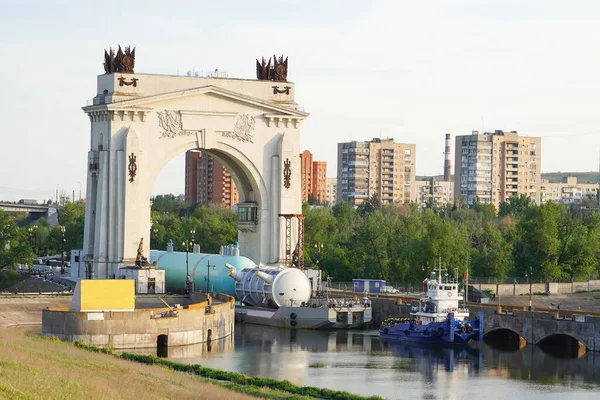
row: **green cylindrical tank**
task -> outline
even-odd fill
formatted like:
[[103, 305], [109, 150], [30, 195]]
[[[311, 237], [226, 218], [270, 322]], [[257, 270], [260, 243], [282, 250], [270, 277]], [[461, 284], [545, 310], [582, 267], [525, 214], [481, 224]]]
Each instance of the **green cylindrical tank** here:
[[[223, 293], [235, 297], [235, 280], [228, 276], [228, 268], [224, 267], [225, 262], [229, 264], [239, 271], [247, 267], [256, 265], [253, 261], [243, 256], [230, 256], [214, 254], [196, 253], [187, 253], [188, 259], [188, 271], [190, 278], [195, 280], [195, 290], [200, 291], [207, 291], [208, 287], [209, 276], [210, 274], [210, 290], [213, 292]], [[165, 270], [165, 284], [167, 292], [185, 292], [186, 274], [186, 252], [150, 250], [149, 262], [157, 261], [157, 265], [159, 269]]]

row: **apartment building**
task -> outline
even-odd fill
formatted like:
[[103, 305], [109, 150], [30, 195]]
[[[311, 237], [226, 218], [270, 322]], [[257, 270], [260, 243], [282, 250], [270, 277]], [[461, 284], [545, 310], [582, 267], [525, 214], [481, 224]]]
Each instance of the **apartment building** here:
[[436, 179], [432, 177], [424, 180], [419, 180], [415, 182], [416, 188], [416, 201], [420, 208], [425, 208], [431, 204], [437, 207], [440, 207], [447, 204], [454, 204], [454, 181], [445, 181]]
[[316, 202], [321, 203], [327, 200], [327, 184], [326, 180], [327, 164], [325, 161], [315, 161], [311, 152], [306, 150], [300, 154], [301, 166], [301, 176], [302, 198], [302, 203], [307, 203], [310, 197]]
[[598, 184], [594, 183], [578, 183], [577, 177], [570, 177], [563, 177], [560, 182], [551, 182], [546, 179], [542, 179], [540, 190], [541, 192], [541, 201], [542, 203], [550, 201], [567, 204], [580, 204], [584, 198], [597, 198], [598, 192]]
[[541, 164], [541, 138], [535, 137], [519, 136], [516, 131], [506, 132], [498, 130], [481, 134], [477, 131], [473, 131], [471, 135], [457, 136], [455, 144], [455, 195], [460, 195], [468, 206], [472, 206], [477, 200], [484, 203], [493, 203], [497, 209], [500, 203], [515, 195], [524, 194], [530, 197], [535, 204], [540, 204]]
[[355, 141], [342, 143], [338, 143], [337, 198], [336, 202], [347, 201], [356, 206], [375, 195], [382, 204], [407, 203], [416, 197], [415, 173], [416, 157], [416, 145], [396, 143], [391, 139], [380, 139], [376, 138], [370, 141], [360, 142]]
[[336, 204], [337, 190], [337, 179], [335, 178], [327, 178], [326, 181], [326, 199], [330, 206], [332, 206]]
[[230, 174], [224, 166], [218, 161], [209, 155], [196, 151], [186, 151], [185, 180], [185, 201], [188, 206], [196, 203], [200, 203], [206, 206], [213, 204], [222, 203], [231, 208], [239, 202], [239, 196], [233, 180]]

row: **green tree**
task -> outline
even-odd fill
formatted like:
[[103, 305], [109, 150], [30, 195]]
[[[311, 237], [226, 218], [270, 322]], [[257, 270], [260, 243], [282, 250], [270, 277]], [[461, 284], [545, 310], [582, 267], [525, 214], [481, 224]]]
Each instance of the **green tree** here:
[[499, 216], [503, 217], [507, 215], [519, 216], [524, 214], [531, 206], [531, 198], [524, 194], [520, 194], [511, 196], [507, 201], [500, 203], [499, 210]]
[[26, 231], [17, 227], [11, 215], [7, 212], [0, 210], [0, 269], [11, 269], [15, 267], [19, 264], [23, 264], [32, 265], [33, 252], [30, 245]]

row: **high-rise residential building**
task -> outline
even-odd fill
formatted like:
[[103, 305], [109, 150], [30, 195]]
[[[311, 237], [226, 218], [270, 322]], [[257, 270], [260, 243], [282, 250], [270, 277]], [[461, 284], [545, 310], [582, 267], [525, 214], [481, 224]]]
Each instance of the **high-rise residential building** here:
[[445, 205], [454, 203], [454, 182], [450, 181], [440, 180], [433, 178], [428, 178], [425, 180], [419, 180], [415, 182], [416, 186], [416, 201], [420, 208], [427, 208], [430, 204], [439, 207]]
[[346, 201], [356, 206], [375, 195], [381, 204], [407, 203], [416, 197], [415, 173], [416, 157], [416, 145], [396, 143], [391, 139], [380, 139], [376, 138], [370, 141], [360, 142], [355, 141], [342, 143], [338, 143], [337, 198], [337, 202]]
[[598, 183], [578, 183], [577, 177], [571, 176], [566, 176], [561, 179], [561, 182], [551, 182], [546, 179], [542, 179], [540, 190], [541, 194], [541, 202], [544, 203], [550, 201], [567, 204], [579, 204], [586, 198], [597, 198], [598, 192]]
[[239, 196], [233, 180], [230, 174], [224, 166], [218, 161], [209, 155], [196, 151], [186, 151], [185, 184], [185, 201], [188, 206], [196, 203], [200, 203], [206, 206], [213, 204], [222, 203], [231, 208], [239, 202]]
[[326, 201], [326, 188], [327, 190], [326, 176], [327, 164], [323, 161], [314, 161], [312, 153], [306, 149], [304, 152], [300, 154], [301, 166], [301, 176], [302, 198], [302, 202], [305, 203], [309, 201], [309, 197], [319, 203]]
[[519, 136], [516, 131], [506, 132], [497, 130], [481, 134], [477, 131], [473, 131], [471, 135], [457, 136], [455, 144], [455, 196], [461, 195], [466, 204], [470, 206], [477, 201], [494, 204], [497, 209], [500, 203], [515, 195], [524, 194], [530, 197], [535, 204], [540, 204], [541, 162], [541, 138], [535, 137]]
[[335, 178], [327, 178], [326, 181], [327, 188], [326, 191], [326, 199], [330, 206], [332, 206], [336, 204], [337, 183], [337, 179]]

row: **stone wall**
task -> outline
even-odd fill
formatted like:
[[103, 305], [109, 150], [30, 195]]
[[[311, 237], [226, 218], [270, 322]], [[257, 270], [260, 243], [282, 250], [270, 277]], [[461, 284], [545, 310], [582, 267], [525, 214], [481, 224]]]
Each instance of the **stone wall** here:
[[168, 347], [200, 343], [227, 337], [234, 332], [235, 311], [234, 298], [223, 295], [214, 295], [221, 303], [209, 306], [207, 301], [174, 310], [167, 308], [137, 309], [130, 312], [84, 312], [70, 311], [66, 308], [60, 309], [47, 309], [42, 311], [42, 335], [52, 337], [56, 337], [62, 340], [71, 341], [83, 340], [87, 344], [112, 347], [116, 349], [157, 347], [158, 335], [167, 335]]

